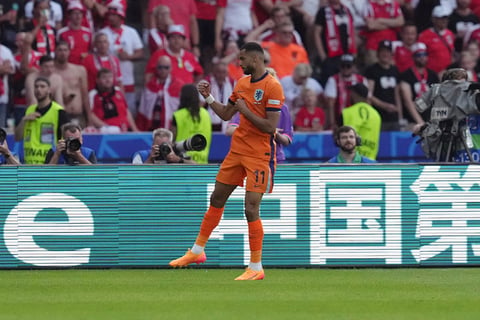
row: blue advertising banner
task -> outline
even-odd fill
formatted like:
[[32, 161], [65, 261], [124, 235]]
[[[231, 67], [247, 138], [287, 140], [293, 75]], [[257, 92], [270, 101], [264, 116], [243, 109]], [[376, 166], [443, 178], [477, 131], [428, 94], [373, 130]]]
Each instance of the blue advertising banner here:
[[[151, 148], [152, 138], [151, 133], [133, 133], [105, 135], [99, 134], [84, 134], [84, 145], [95, 150], [99, 163], [131, 163], [133, 154], [137, 151]], [[326, 161], [338, 153], [338, 149], [334, 144], [330, 131], [315, 134], [307, 133], [296, 133], [293, 139], [293, 143], [285, 149], [287, 160], [292, 163], [320, 163]], [[420, 147], [416, 142], [417, 138], [412, 137], [410, 132], [401, 131], [397, 132], [382, 132], [377, 160], [384, 163], [399, 162], [423, 162], [427, 161]], [[213, 133], [209, 163], [220, 163], [228, 152], [231, 138], [219, 133]], [[8, 136], [8, 143], [11, 149], [23, 158], [23, 148], [21, 142], [14, 143], [12, 136]]]

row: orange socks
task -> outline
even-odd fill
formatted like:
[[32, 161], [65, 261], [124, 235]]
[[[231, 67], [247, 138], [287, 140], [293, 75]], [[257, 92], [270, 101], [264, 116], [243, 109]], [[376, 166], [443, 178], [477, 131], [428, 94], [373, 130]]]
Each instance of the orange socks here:
[[218, 208], [210, 206], [204, 216], [200, 229], [200, 231], [194, 244], [200, 246], [204, 248], [212, 232], [219, 223], [223, 214], [224, 208]]
[[[212, 232], [219, 223], [224, 212], [224, 208], [218, 208], [210, 206], [205, 214], [194, 246], [192, 252], [198, 254], [202, 252]], [[251, 253], [250, 260], [250, 264], [258, 265], [261, 271], [262, 252], [264, 233], [263, 226], [261, 220], [259, 219], [252, 222], [248, 222], [249, 240], [249, 244]]]
[[250, 261], [253, 263], [257, 263], [261, 262], [262, 256], [262, 250], [264, 234], [263, 227], [262, 223], [260, 219], [252, 222], [248, 222], [249, 238], [249, 242], [251, 253]]

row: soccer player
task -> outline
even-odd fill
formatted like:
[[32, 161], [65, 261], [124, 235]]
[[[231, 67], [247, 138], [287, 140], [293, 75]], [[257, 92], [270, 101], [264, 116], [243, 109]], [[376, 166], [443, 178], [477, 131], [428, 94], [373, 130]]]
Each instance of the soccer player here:
[[211, 195], [209, 208], [204, 217], [196, 241], [192, 248], [187, 251], [185, 255], [168, 263], [173, 267], [182, 267], [194, 263], [202, 263], [206, 261], [204, 249], [212, 231], [220, 222], [226, 202], [237, 186], [243, 186], [243, 181], [246, 176], [245, 213], [248, 222], [250, 253], [250, 262], [244, 273], [234, 280], [260, 280], [264, 278], [264, 273], [261, 260], [264, 233], [259, 211], [262, 198], [265, 192], [272, 192], [273, 186], [273, 178], [276, 166], [274, 138], [284, 99], [283, 91], [279, 82], [265, 70], [264, 53], [262, 48], [258, 43], [249, 42], [242, 47], [239, 54], [240, 65], [246, 76], [238, 80], [236, 85], [227, 105], [217, 102], [210, 93], [210, 84], [202, 80], [197, 86], [200, 93], [213, 110], [225, 121], [229, 120], [236, 112], [240, 112], [240, 124], [233, 134], [230, 151], [224, 160], [217, 175], [214, 191]]

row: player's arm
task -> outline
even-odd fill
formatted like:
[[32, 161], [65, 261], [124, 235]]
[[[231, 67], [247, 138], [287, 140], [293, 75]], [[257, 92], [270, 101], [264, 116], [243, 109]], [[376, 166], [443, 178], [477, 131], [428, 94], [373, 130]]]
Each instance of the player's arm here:
[[197, 88], [199, 92], [205, 99], [205, 100], [216, 114], [223, 120], [226, 121], [230, 120], [237, 111], [235, 104], [230, 101], [225, 105], [215, 100], [210, 93], [210, 84], [206, 81], [202, 80], [197, 84]]
[[274, 134], [276, 130], [280, 117], [280, 109], [273, 111], [266, 111], [266, 118], [259, 117], [255, 114], [247, 107], [246, 102], [242, 99], [237, 99], [236, 106], [239, 112], [241, 113], [260, 130], [265, 133]]
[[222, 120], [227, 121], [231, 119], [235, 114], [237, 111], [234, 104], [230, 101], [225, 105], [222, 104], [217, 101], [215, 101], [211, 104], [209, 104], [212, 109]]

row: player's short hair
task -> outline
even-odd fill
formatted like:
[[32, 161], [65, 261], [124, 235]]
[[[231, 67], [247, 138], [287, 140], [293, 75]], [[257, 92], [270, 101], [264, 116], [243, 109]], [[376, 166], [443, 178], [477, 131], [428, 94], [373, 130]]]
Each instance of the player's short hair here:
[[247, 42], [239, 49], [248, 52], [254, 52], [259, 54], [264, 55], [264, 51], [260, 44], [259, 44], [255, 42]]

